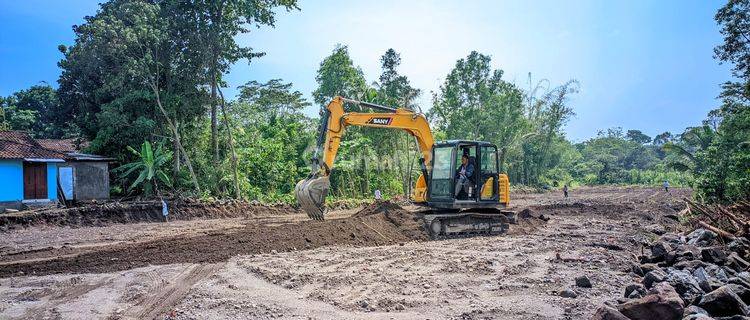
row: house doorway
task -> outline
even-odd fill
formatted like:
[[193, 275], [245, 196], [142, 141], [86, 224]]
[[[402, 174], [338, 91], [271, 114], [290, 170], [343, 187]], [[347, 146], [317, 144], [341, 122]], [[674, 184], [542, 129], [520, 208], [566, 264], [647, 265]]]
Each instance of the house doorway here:
[[48, 199], [47, 180], [47, 163], [27, 162], [23, 162], [23, 169], [24, 193], [24, 200], [41, 199]]

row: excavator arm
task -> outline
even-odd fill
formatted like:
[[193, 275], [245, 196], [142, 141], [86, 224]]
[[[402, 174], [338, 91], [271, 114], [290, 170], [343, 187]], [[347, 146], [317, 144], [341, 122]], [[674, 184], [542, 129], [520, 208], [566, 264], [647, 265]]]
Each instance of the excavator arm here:
[[[295, 186], [295, 196], [302, 207], [312, 219], [323, 220], [325, 211], [324, 202], [330, 186], [329, 176], [343, 136], [347, 126], [361, 126], [403, 130], [415, 138], [422, 156], [420, 160], [422, 168], [422, 173], [416, 183], [413, 194], [415, 202], [424, 202], [427, 186], [428, 167], [431, 161], [434, 139], [427, 120], [422, 114], [403, 108], [394, 109], [374, 104], [339, 97], [335, 97], [326, 107], [325, 112], [322, 118], [316, 148], [313, 155], [311, 166], [311, 174]], [[349, 103], [382, 111], [377, 113], [345, 112], [343, 103]]]

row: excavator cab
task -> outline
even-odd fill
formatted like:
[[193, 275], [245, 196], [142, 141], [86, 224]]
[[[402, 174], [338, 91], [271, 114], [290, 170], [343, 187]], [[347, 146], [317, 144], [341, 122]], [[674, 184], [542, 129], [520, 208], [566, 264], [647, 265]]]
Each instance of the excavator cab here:
[[[501, 208], [507, 206], [507, 176], [499, 173], [498, 166], [497, 147], [489, 142], [477, 141], [454, 140], [436, 142], [433, 147], [432, 170], [429, 181], [427, 204], [431, 208], [450, 209], [481, 208]], [[465, 156], [467, 160], [467, 164], [473, 168], [472, 174], [468, 176], [466, 185], [461, 187], [458, 173], [462, 165], [461, 159]]]

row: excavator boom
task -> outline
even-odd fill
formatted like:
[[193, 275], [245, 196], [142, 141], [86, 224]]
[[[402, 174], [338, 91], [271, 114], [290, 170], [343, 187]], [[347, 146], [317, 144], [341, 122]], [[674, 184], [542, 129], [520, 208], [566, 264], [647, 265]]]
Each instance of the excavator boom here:
[[[414, 194], [415, 201], [425, 201], [426, 181], [428, 170], [432, 155], [431, 150], [434, 140], [429, 124], [424, 115], [405, 108], [396, 109], [336, 96], [326, 107], [321, 122], [316, 148], [313, 154], [311, 165], [311, 173], [307, 178], [298, 182], [295, 188], [295, 195], [300, 205], [310, 218], [317, 220], [323, 220], [325, 212], [325, 200], [330, 184], [329, 178], [345, 129], [350, 125], [396, 129], [400, 129], [415, 137], [422, 156], [422, 176], [418, 179]], [[378, 110], [378, 113], [350, 112], [345, 112], [343, 103], [349, 103]]]

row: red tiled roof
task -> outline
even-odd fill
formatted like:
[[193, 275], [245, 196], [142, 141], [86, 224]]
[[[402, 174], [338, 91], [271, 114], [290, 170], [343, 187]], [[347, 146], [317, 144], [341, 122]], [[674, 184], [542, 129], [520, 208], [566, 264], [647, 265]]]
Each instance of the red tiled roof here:
[[78, 152], [87, 147], [89, 143], [78, 138], [69, 138], [67, 139], [36, 139], [37, 142], [42, 146], [48, 149], [54, 150], [59, 152], [68, 153]]
[[27, 132], [16, 131], [0, 131], [0, 159], [22, 159], [26, 158], [45, 159], [64, 159], [65, 155], [62, 153], [49, 148], [44, 147], [26, 133]]

